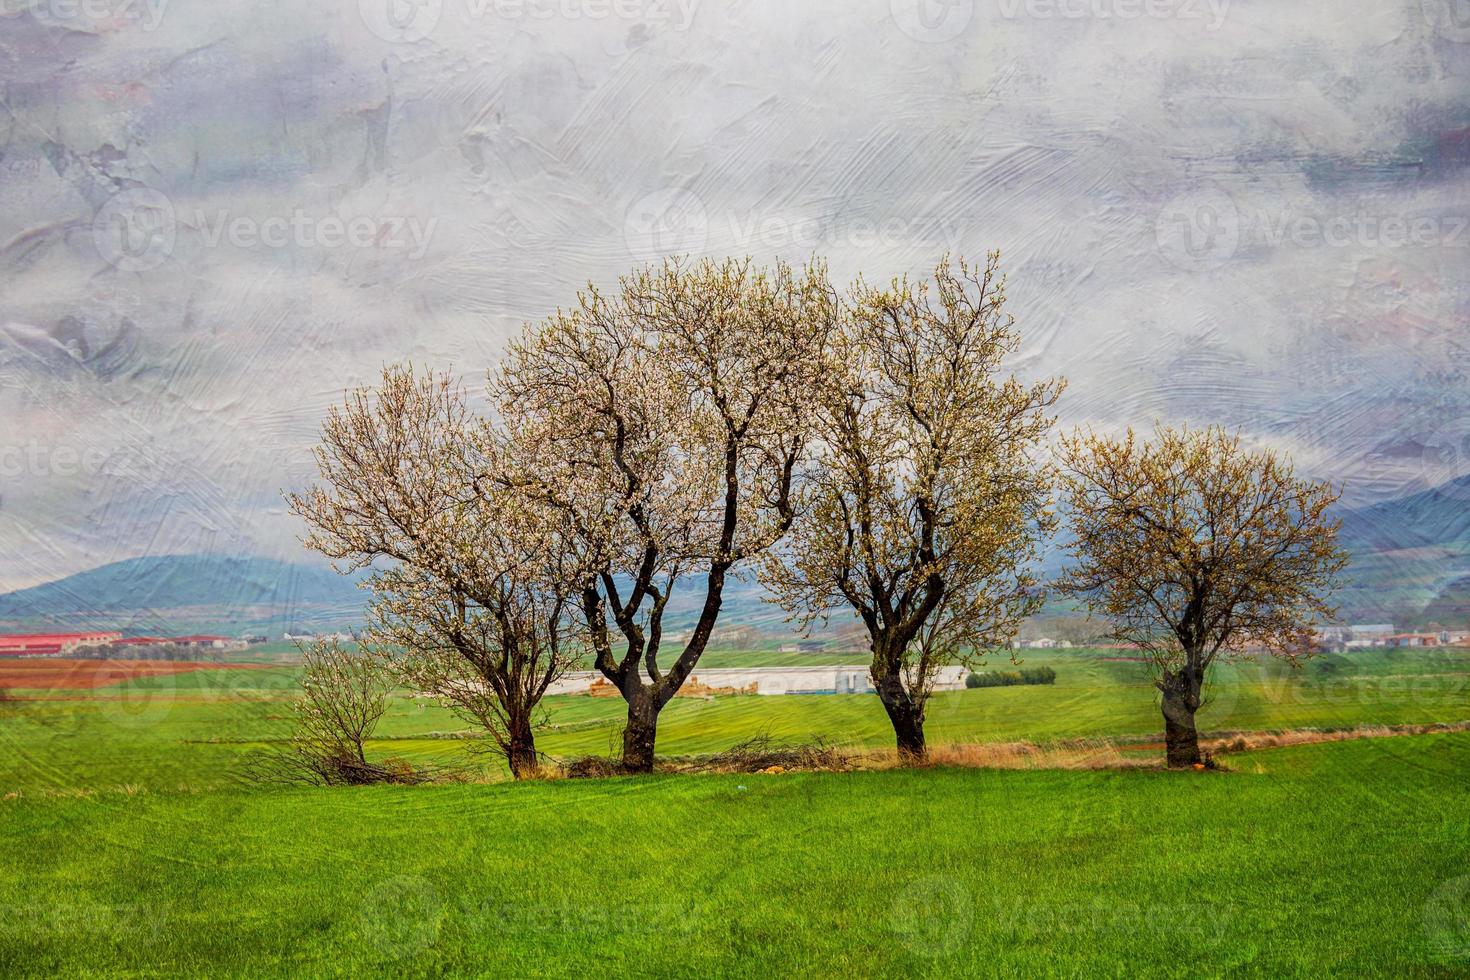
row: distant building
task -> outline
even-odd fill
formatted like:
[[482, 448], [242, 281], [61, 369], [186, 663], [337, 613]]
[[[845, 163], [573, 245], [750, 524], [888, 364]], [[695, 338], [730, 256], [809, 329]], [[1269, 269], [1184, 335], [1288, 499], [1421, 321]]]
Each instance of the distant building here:
[[309, 633], [285, 632], [282, 637], [286, 641], [301, 644], [311, 644], [316, 642], [337, 641], [344, 643], [356, 642], [359, 638], [354, 632], [340, 631], [339, 632]]
[[70, 656], [89, 647], [99, 647], [122, 640], [121, 632], [90, 632], [84, 633], [33, 634], [0, 636], [0, 656], [41, 657], [61, 657]]
[[[765, 696], [804, 694], [861, 694], [874, 692], [867, 665], [851, 666], [827, 666], [697, 669], [686, 682], [693, 688], [746, 691]], [[592, 694], [602, 678], [598, 672], [582, 671], [566, 675], [553, 684], [547, 694]], [[963, 690], [968, 670], [962, 666], [940, 667], [935, 676], [934, 690]]]
[[167, 644], [183, 647], [205, 649], [242, 649], [246, 645], [243, 641], [221, 636], [201, 635], [169, 638]]
[[114, 641], [113, 646], [137, 647], [150, 647], [167, 645], [173, 641], [162, 637], [156, 637], [146, 636], [144, 637], [129, 637]]
[[1358, 625], [1350, 626], [1350, 642], [1359, 645], [1365, 644], [1372, 645], [1381, 644], [1397, 633], [1396, 627], [1392, 624], [1376, 624]]
[[1388, 637], [1383, 644], [1390, 648], [1436, 647], [1440, 645], [1440, 639], [1438, 634], [1399, 634]]

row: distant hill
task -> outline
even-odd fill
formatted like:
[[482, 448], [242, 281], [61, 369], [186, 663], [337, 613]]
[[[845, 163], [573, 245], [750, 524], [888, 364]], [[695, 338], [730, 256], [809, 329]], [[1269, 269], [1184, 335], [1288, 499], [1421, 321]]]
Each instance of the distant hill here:
[[1342, 538], [1356, 550], [1371, 551], [1402, 551], [1425, 548], [1446, 551], [1460, 557], [1470, 554], [1470, 475], [1430, 490], [1399, 499], [1341, 513], [1343, 521]]
[[39, 586], [0, 595], [0, 623], [15, 627], [108, 627], [140, 632], [170, 632], [203, 628], [277, 632], [291, 628], [349, 627], [361, 624], [364, 595], [356, 586], [358, 577], [341, 576], [327, 567], [288, 563], [263, 558], [192, 555], [169, 555], [137, 558], [114, 563]]
[[[362, 576], [342, 576], [323, 565], [296, 564], [261, 558], [173, 555], [129, 559], [29, 589], [0, 595], [0, 630], [34, 628], [115, 628], [143, 634], [201, 630], [278, 634], [285, 629], [340, 629], [361, 626], [365, 596], [357, 586]], [[1341, 510], [1341, 543], [1353, 556], [1345, 587], [1337, 597], [1343, 622], [1392, 622], [1409, 627], [1435, 621], [1450, 627], [1470, 627], [1470, 476], [1432, 490], [1363, 508]], [[743, 577], [727, 584], [717, 637], [752, 628], [768, 635], [791, 635], [794, 630], [757, 584]], [[687, 578], [672, 596], [665, 624], [666, 631], [688, 631], [698, 618], [704, 594], [698, 575]], [[1055, 546], [1042, 561], [1046, 578], [1059, 572], [1065, 556]], [[851, 628], [850, 618], [835, 613], [830, 627], [817, 633], [830, 636]], [[1073, 612], [1068, 604], [1048, 605], [1048, 613], [1064, 616]]]
[[1342, 511], [1341, 543], [1353, 556], [1348, 586], [1339, 598], [1345, 618], [1413, 624], [1434, 618], [1429, 607], [1456, 581], [1470, 576], [1470, 477], [1464, 477], [1428, 491], [1363, 508]]
[[1470, 625], [1470, 575], [1450, 583], [1428, 605], [1420, 618], [1425, 623], [1431, 622], [1454, 628]]
[[[1470, 475], [1427, 491], [1361, 508], [1338, 508], [1335, 515], [1342, 520], [1339, 542], [1353, 558], [1344, 578], [1344, 587], [1335, 597], [1343, 623], [1390, 622], [1408, 627], [1434, 622], [1449, 626], [1470, 626]], [[1060, 574], [1067, 561], [1060, 534], [1044, 557], [1041, 568], [1048, 579]], [[1077, 615], [1077, 606], [1054, 598], [1045, 611], [1058, 616]]]

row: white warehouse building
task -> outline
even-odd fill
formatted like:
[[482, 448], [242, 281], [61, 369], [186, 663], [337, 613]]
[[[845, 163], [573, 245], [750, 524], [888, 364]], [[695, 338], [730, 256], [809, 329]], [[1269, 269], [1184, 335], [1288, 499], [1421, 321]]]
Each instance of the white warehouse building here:
[[[764, 696], [795, 694], [857, 694], [874, 692], [867, 666], [814, 666], [696, 669], [687, 682], [689, 687], [699, 685], [707, 688], [744, 690], [754, 686], [755, 693]], [[595, 671], [580, 671], [566, 675], [548, 690], [547, 694], [585, 694], [603, 678]], [[934, 690], [958, 690], [964, 688], [968, 670], [961, 666], [948, 666], [937, 669]]]

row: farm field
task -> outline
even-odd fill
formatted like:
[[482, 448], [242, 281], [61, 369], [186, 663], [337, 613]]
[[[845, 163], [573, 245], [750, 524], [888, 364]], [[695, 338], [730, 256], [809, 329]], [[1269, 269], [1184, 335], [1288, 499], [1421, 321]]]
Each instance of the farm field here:
[[[1461, 976], [1470, 964], [1470, 733], [1385, 737], [1231, 754], [1228, 773], [1086, 770], [987, 771], [938, 767], [921, 771], [694, 776], [509, 784], [490, 757], [474, 756], [488, 783], [333, 790], [259, 788], [236, 778], [247, 753], [287, 734], [294, 668], [230, 666], [45, 691], [11, 687], [0, 704], [0, 857], [9, 873], [0, 880], [0, 974], [435, 975], [569, 976], [609, 970], [636, 975], [1026, 975], [1032, 974]], [[1361, 651], [1317, 659], [1298, 672], [1271, 661], [1222, 670], [1200, 724], [1207, 733], [1470, 721], [1470, 650], [1452, 650]], [[1113, 738], [1147, 740], [1161, 728], [1141, 667], [1097, 651], [1029, 651], [1025, 665], [1055, 668], [1057, 684], [940, 693], [928, 712], [931, 744]], [[659, 745], [663, 755], [709, 754], [757, 734], [865, 748], [891, 745], [884, 714], [873, 696], [679, 698], [664, 712]], [[369, 754], [466, 765], [463, 724], [426, 700], [395, 699]], [[552, 698], [538, 745], [555, 757], [610, 752], [621, 726], [620, 700]], [[634, 817], [656, 812], [660, 834], [632, 833]]]
[[[297, 672], [290, 667], [231, 667], [140, 677], [92, 690], [8, 690], [16, 702], [0, 705], [5, 721], [5, 755], [0, 761], [0, 785], [7, 790], [70, 790], [128, 786], [159, 790], [229, 786], [242, 755], [289, 732], [288, 702], [297, 692]], [[1470, 648], [1362, 652], [1317, 658], [1298, 671], [1274, 661], [1221, 668], [1213, 689], [1213, 702], [1200, 712], [1201, 731], [1248, 731], [1470, 721]], [[930, 705], [927, 727], [932, 744], [1142, 736], [1161, 731], [1161, 720], [1141, 665], [1114, 659], [1108, 651], [1028, 651], [1026, 667], [1050, 666], [1057, 671], [1057, 684], [937, 693]], [[862, 695], [678, 698], [665, 709], [660, 725], [659, 752], [667, 756], [717, 752], [758, 734], [799, 742], [818, 738], [841, 747], [891, 746], [891, 730], [876, 697]], [[371, 748], [381, 755], [464, 764], [463, 722], [425, 698], [394, 700]], [[625, 709], [617, 698], [550, 697], [537, 747], [554, 757], [612, 753], [618, 744]], [[494, 757], [475, 760], [492, 777], [502, 772]], [[739, 655], [729, 655], [719, 665], [740, 665]]]
[[[1463, 905], [1470, 877], [1470, 736], [1446, 735], [1305, 746], [1238, 757], [1236, 774], [934, 770], [879, 773], [680, 777], [489, 786], [123, 794], [5, 801], [0, 902], [11, 911], [0, 941], [0, 972], [241, 975], [604, 975], [1033, 975], [1037, 974], [1463, 976], [1470, 945]], [[657, 812], [660, 834], [629, 833], [630, 821]]]

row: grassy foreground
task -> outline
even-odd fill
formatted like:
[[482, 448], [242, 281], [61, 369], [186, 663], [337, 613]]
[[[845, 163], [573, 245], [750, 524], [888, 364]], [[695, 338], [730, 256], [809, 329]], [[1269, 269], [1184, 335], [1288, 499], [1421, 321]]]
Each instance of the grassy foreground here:
[[[1470, 966], [1470, 735], [1444, 735], [1306, 746], [1237, 757], [1235, 773], [899, 771], [886, 773], [671, 777], [516, 785], [12, 798], [2, 802], [0, 974], [397, 974], [749, 976], [818, 975], [1463, 975]], [[651, 816], [656, 832], [635, 829]]]
[[[1470, 733], [1345, 741], [1230, 756], [1234, 772], [924, 770], [838, 774], [667, 776], [612, 780], [299, 791], [243, 786], [234, 778], [243, 755], [287, 734], [297, 672], [285, 666], [146, 677], [91, 690], [10, 691], [0, 713], [0, 976], [100, 975], [881, 976], [940, 975], [1285, 975], [1470, 976]], [[1209, 732], [1470, 721], [1470, 650], [1360, 652], [1317, 660], [1297, 672], [1270, 661], [1222, 671], [1200, 723]], [[1142, 669], [1103, 652], [1059, 651], [1026, 659], [1057, 670], [1057, 684], [941, 693], [929, 707], [932, 744], [1152, 736], [1162, 725]], [[660, 722], [661, 754], [717, 752], [757, 733], [857, 747], [891, 745], [891, 732], [874, 696], [676, 699]], [[370, 754], [464, 765], [463, 723], [422, 698], [394, 700]], [[621, 702], [583, 697], [551, 699], [539, 746], [554, 757], [611, 751], [621, 726]], [[498, 779], [498, 762], [481, 757], [485, 777]]]

